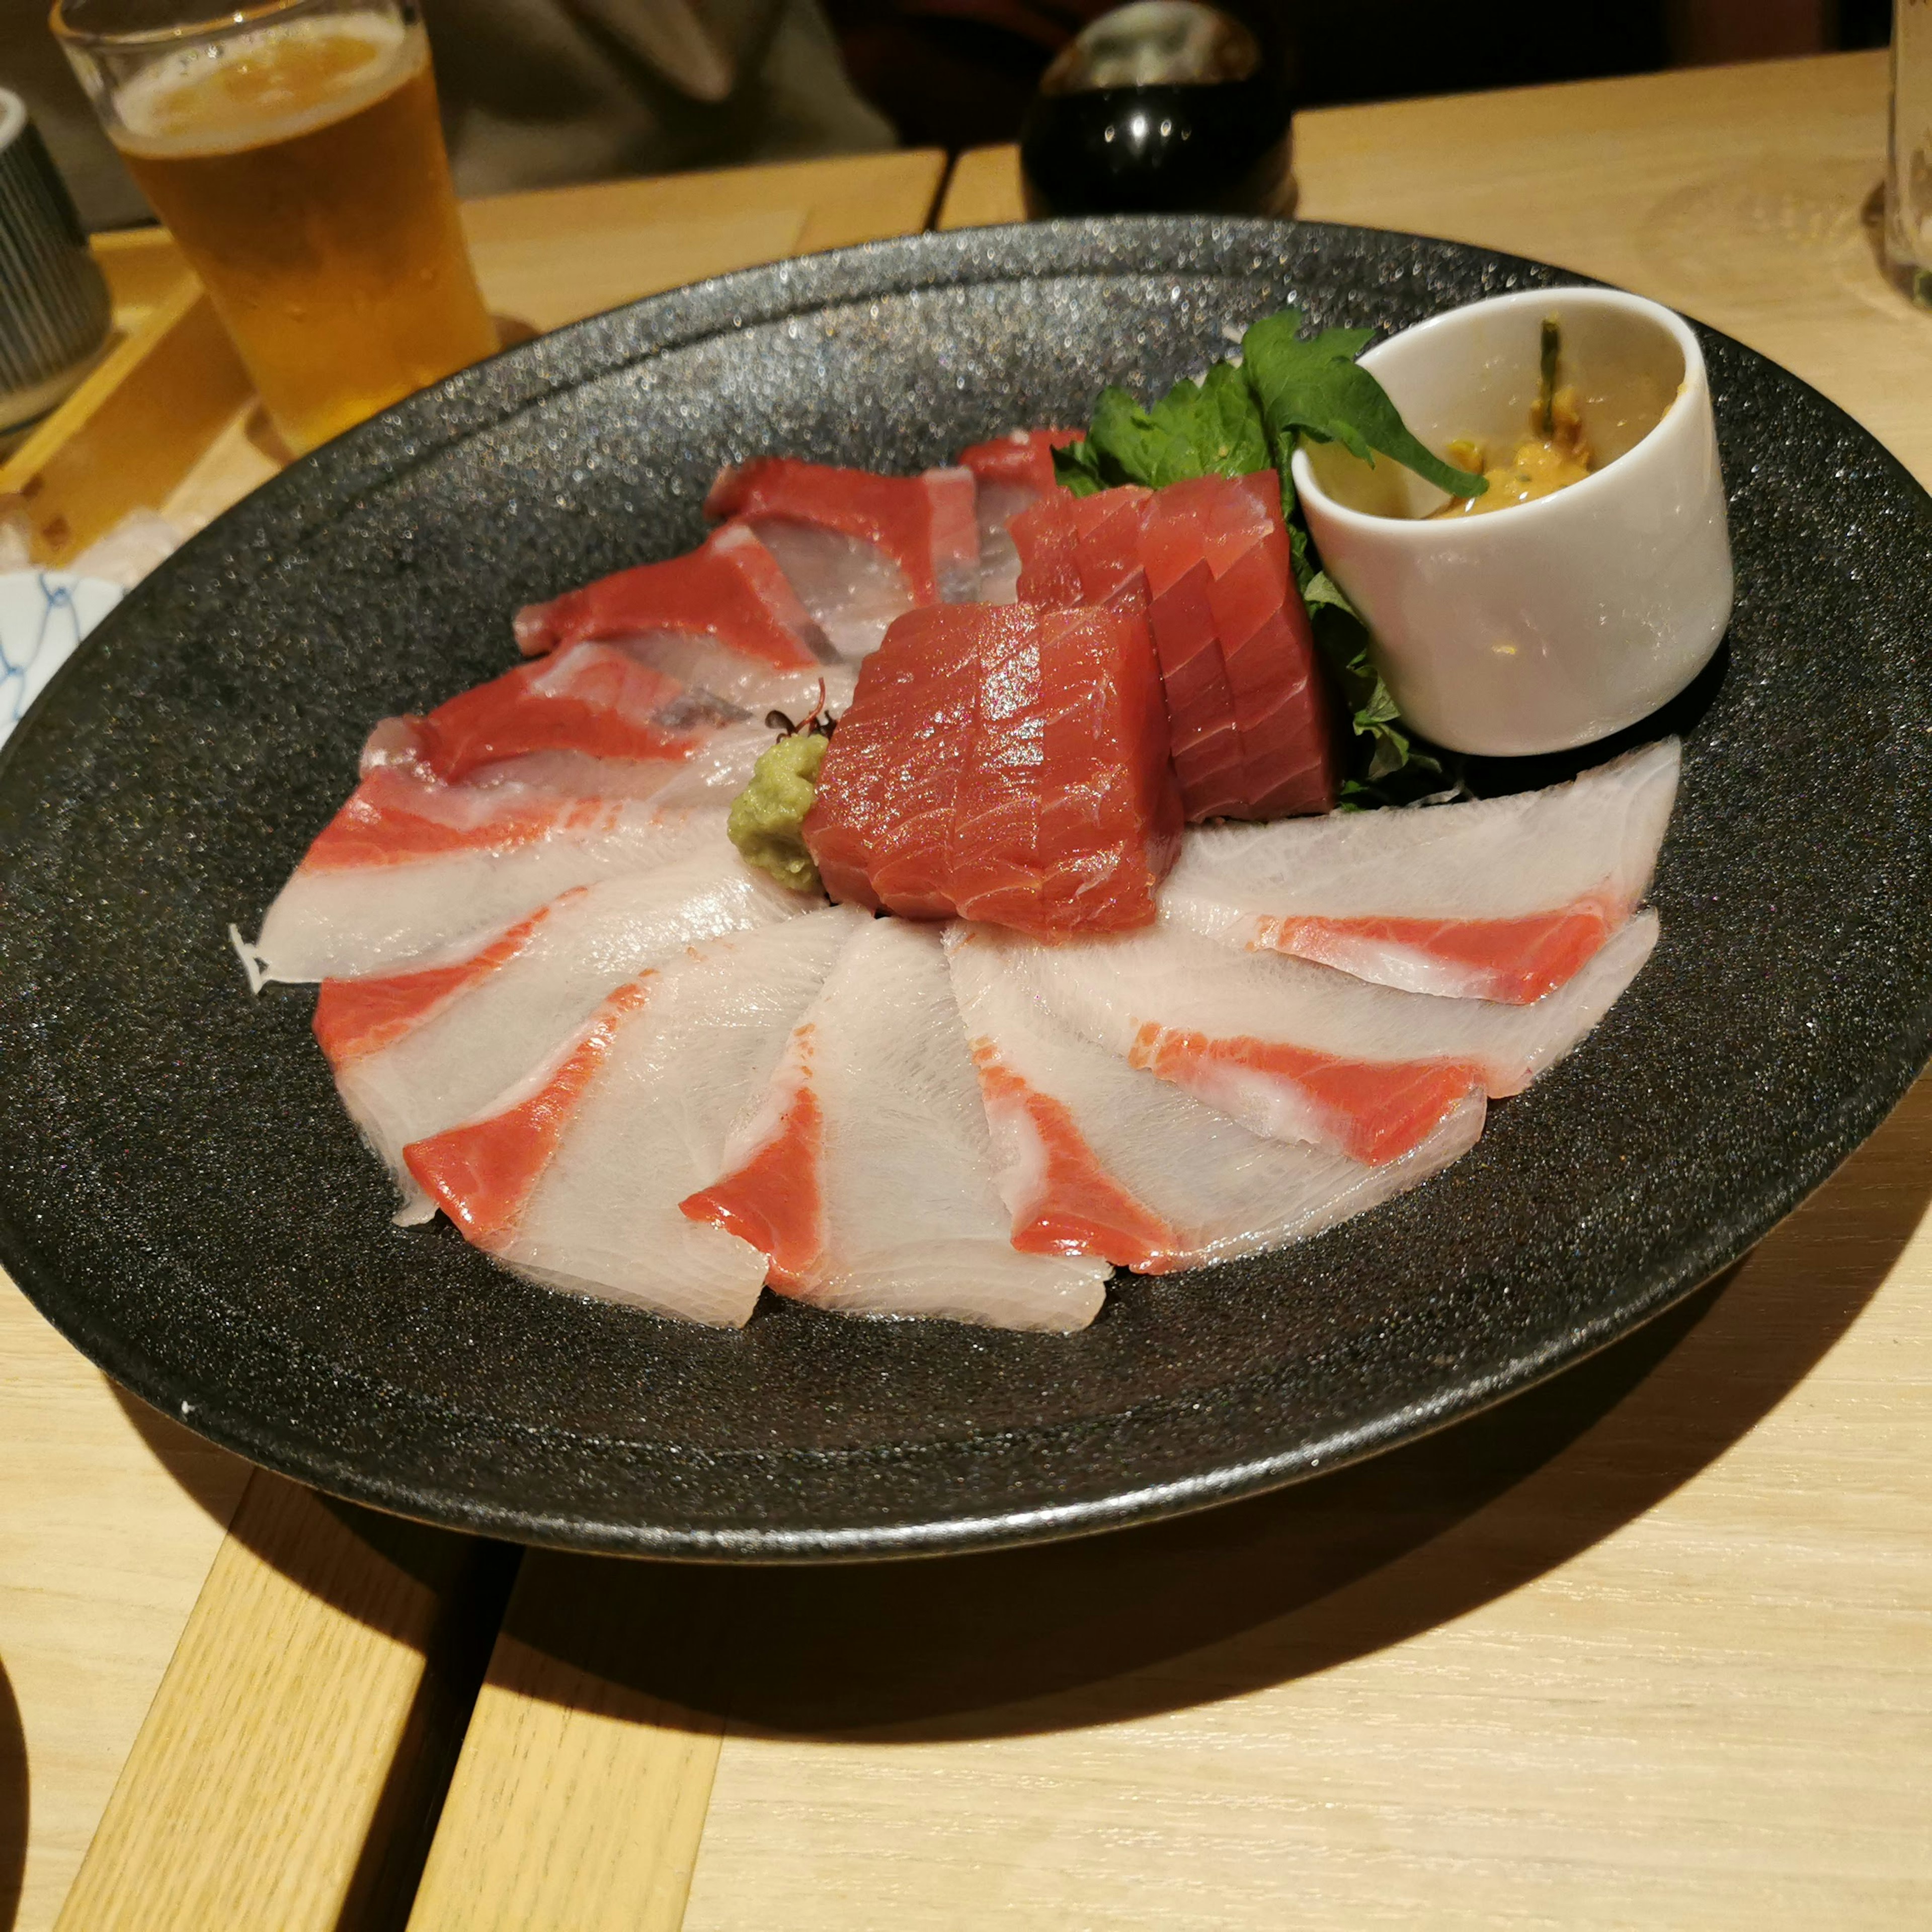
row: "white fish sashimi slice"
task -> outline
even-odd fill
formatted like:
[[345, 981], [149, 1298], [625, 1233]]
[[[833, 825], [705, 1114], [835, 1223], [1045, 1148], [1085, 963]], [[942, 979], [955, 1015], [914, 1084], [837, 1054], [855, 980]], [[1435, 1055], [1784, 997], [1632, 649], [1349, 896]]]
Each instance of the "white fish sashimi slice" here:
[[1101, 1306], [1108, 1268], [1104, 1259], [1019, 1253], [1010, 1244], [1010, 1217], [999, 1196], [986, 1120], [937, 931], [910, 922], [882, 919], [857, 932], [796, 1029], [764, 1099], [734, 1133], [721, 1179], [687, 1202], [686, 1210], [737, 1231], [772, 1257], [771, 1285], [823, 1308], [873, 1315], [936, 1316], [998, 1327], [1067, 1330], [1086, 1325]]
[[1466, 1152], [1480, 1135], [1486, 1107], [1480, 1092], [1465, 1097], [1407, 1154], [1378, 1166], [1325, 1149], [1260, 1137], [1148, 1072], [1136, 1070], [1054, 1021], [971, 928], [956, 927], [948, 934], [948, 959], [982, 1085], [1002, 1197], [1011, 1214], [1013, 1245], [1024, 1252], [1090, 1254], [1148, 1274], [1236, 1258], [1307, 1238], [1419, 1184]]
[[317, 1005], [314, 1028], [334, 1068], [340, 1096], [368, 1142], [395, 1174], [405, 1198], [400, 1222], [428, 1219], [434, 1208], [402, 1162], [404, 1146], [490, 1111], [491, 1102], [552, 1057], [582, 1027], [611, 990], [694, 943], [808, 913], [814, 904], [745, 864], [722, 838], [716, 844], [647, 872], [618, 876], [567, 893], [468, 960], [452, 966], [386, 977], [326, 981]]
[[725, 808], [748, 781], [756, 758], [776, 741], [774, 731], [760, 720], [725, 725], [710, 732], [700, 747], [680, 761], [613, 759], [565, 748], [534, 752], [496, 764], [476, 775], [478, 784], [513, 784], [527, 789], [583, 799], [647, 800], [661, 812], [680, 812], [709, 806]]
[[1022, 560], [1009, 526], [1013, 517], [1038, 499], [1040, 491], [1028, 484], [980, 479], [976, 500], [981, 563], [977, 601], [1005, 604], [1016, 600]]
[[1496, 1099], [1515, 1094], [1578, 1043], [1596, 1024], [1648, 958], [1658, 934], [1654, 914], [1637, 914], [1568, 983], [1527, 1006], [1402, 992], [1287, 956], [1234, 952], [1172, 926], [1074, 946], [1042, 946], [989, 928], [978, 928], [1049, 1012], [1096, 1044], [1180, 1087], [1262, 1136], [1328, 1146], [1377, 1165], [1412, 1152], [1467, 1098], [1480, 1090]]
[[666, 863], [724, 836], [722, 811], [676, 812], [659, 802], [587, 799], [515, 786], [446, 787], [398, 769], [372, 771], [318, 839], [267, 911], [258, 940], [243, 951], [256, 982], [360, 976], [460, 960], [566, 891], [603, 878]]
[[681, 1214], [679, 1202], [718, 1170], [730, 1124], [769, 1078], [790, 1028], [864, 914], [844, 908], [827, 908], [778, 925], [718, 939], [612, 993], [588, 1026], [490, 1116], [412, 1144], [406, 1154], [411, 1172], [472, 1241], [518, 1272], [543, 1283], [710, 1324], [741, 1326], [754, 1308], [766, 1268], [765, 1256], [730, 1233]]
[[1676, 797], [1682, 746], [1672, 738], [1626, 755], [1567, 783], [1534, 793], [1466, 803], [1191, 830], [1161, 895], [1164, 918], [1234, 946], [1292, 952], [1405, 991], [1526, 1004], [1540, 998], [1576, 972], [1626, 920], [1647, 890]]
[[877, 650], [890, 622], [913, 607], [914, 598], [898, 565], [878, 547], [833, 530], [786, 519], [754, 519], [754, 532], [777, 560], [796, 594], [842, 657], [856, 660]]
[[850, 701], [854, 675], [848, 666], [835, 662], [790, 670], [782, 669], [730, 647], [714, 638], [684, 631], [658, 631], [622, 640], [621, 647], [695, 692], [707, 693], [759, 718], [775, 708], [796, 719], [810, 713], [821, 701], [836, 714]]

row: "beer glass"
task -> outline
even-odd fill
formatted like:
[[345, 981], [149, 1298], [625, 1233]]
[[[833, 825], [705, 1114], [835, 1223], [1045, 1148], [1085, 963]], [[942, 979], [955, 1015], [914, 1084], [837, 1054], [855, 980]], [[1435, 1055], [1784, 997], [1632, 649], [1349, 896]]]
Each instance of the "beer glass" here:
[[276, 426], [292, 449], [304, 452], [409, 393], [493, 352], [499, 344], [469, 261], [440, 130], [428, 43], [412, 0], [56, 0], [51, 24], [130, 170], [201, 277]]

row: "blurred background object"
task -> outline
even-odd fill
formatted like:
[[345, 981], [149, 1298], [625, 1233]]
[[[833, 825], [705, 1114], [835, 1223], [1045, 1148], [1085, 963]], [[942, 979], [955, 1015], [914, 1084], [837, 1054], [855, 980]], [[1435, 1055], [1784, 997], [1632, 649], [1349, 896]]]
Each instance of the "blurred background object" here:
[[1892, 50], [1891, 105], [1884, 236], [1886, 266], [1895, 283], [1922, 307], [1932, 308], [1932, 0], [1898, 0]]
[[306, 452], [414, 391], [494, 353], [500, 343], [471, 267], [444, 148], [429, 55], [414, 0], [262, 0], [238, 13], [230, 0], [56, 0], [52, 24], [104, 128], [201, 280], [280, 435], [293, 452]]
[[1266, 61], [1256, 35], [1229, 14], [1200, 0], [1134, 0], [1091, 22], [1048, 66], [1022, 127], [1022, 183], [1029, 216], [1138, 212], [1291, 212], [1294, 198], [1288, 136], [1292, 102], [1287, 76]]
[[20, 98], [0, 89], [0, 434], [18, 430], [54, 408], [81, 380], [106, 341], [111, 319], [109, 294], [102, 272], [90, 253], [75, 209]]
[[[456, 184], [465, 196], [630, 175], [912, 145], [955, 148], [1013, 140], [1048, 64], [1106, 7], [1106, 0], [424, 0]], [[1494, 88], [1885, 44], [1891, 0], [1492, 0], [1480, 10], [1444, 7], [1439, 0], [1353, 0], [1344, 8], [1306, 0], [1228, 0], [1227, 8], [1255, 34], [1270, 70], [1290, 80], [1298, 106]], [[0, 76], [26, 97], [90, 228], [142, 220], [146, 211], [52, 44], [38, 0], [0, 4]]]

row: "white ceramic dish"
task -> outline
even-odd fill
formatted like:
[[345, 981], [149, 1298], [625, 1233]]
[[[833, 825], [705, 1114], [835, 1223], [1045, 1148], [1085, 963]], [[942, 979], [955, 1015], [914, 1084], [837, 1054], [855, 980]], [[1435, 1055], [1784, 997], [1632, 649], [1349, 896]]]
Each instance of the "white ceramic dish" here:
[[1305, 446], [1294, 458], [1294, 477], [1324, 566], [1370, 625], [1384, 676], [1404, 718], [1437, 743], [1474, 754], [1526, 756], [1583, 746], [1636, 722], [1680, 692], [1710, 660], [1727, 626], [1734, 589], [1724, 495], [1705, 364], [1694, 334], [1679, 316], [1655, 303], [1612, 290], [1559, 289], [1507, 295], [1443, 314], [1382, 343], [1363, 357], [1420, 439], [1438, 452], [1458, 437], [1505, 446], [1524, 435], [1538, 388], [1540, 323], [1553, 315], [1563, 326], [1564, 380], [1575, 382], [1600, 467], [1590, 476], [1548, 496], [1478, 516], [1430, 520], [1444, 494], [1389, 460], [1364, 464], [1336, 445]]
[[24, 570], [0, 573], [0, 742], [4, 741], [45, 684], [96, 623], [122, 598], [122, 587], [105, 580], [52, 571]]

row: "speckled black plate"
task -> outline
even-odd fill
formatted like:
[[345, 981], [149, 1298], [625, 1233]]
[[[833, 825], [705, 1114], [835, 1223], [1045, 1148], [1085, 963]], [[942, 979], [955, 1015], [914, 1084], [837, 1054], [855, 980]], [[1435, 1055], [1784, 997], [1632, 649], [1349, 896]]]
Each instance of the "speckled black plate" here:
[[524, 1286], [469, 1252], [448, 1228], [392, 1229], [389, 1186], [336, 1104], [301, 988], [249, 998], [224, 934], [259, 914], [350, 785], [364, 730], [506, 668], [513, 606], [699, 538], [703, 489], [719, 462], [765, 450], [908, 470], [1013, 423], [1081, 419], [1104, 380], [1161, 385], [1222, 352], [1222, 327], [1294, 300], [1322, 322], [1396, 326], [1483, 294], [1575, 278], [1462, 247], [1348, 228], [1162, 218], [925, 236], [734, 276], [597, 319], [472, 370], [293, 467], [190, 544], [118, 610], [46, 694], [0, 764], [0, 1259], [59, 1328], [121, 1382], [222, 1444], [337, 1493], [447, 1523], [583, 1549], [794, 1559], [957, 1549], [1124, 1524], [1282, 1483], [1412, 1437], [1540, 1378], [1636, 1324], [1741, 1253], [1871, 1130], [1920, 1067], [1932, 1026], [1932, 503], [1872, 440], [1803, 384], [1726, 338], [1706, 334], [1732, 501], [1740, 592], [1726, 658], [1684, 707], [1690, 755], [1655, 890], [1665, 936], [1654, 961], [1583, 1049], [1492, 1118], [1479, 1148], [1426, 1187], [1298, 1250], [1167, 1280], [1123, 1279], [1090, 1330], [1064, 1338], [846, 1320], [766, 1300], [744, 1333], [715, 1333]]

